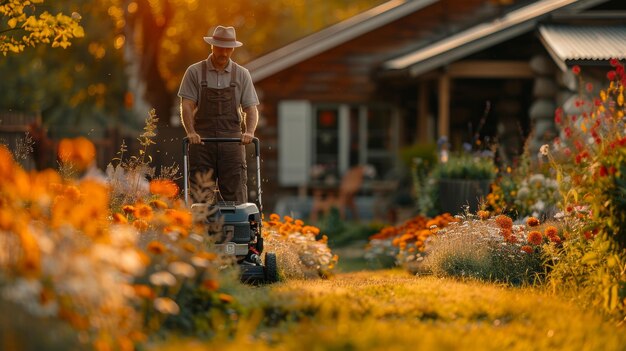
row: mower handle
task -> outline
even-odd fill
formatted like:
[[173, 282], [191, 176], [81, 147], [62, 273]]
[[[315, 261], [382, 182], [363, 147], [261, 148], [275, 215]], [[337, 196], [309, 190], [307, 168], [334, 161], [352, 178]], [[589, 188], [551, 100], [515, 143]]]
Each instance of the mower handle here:
[[[189, 145], [189, 141], [188, 137], [183, 137], [183, 150], [184, 184], [184, 191], [185, 203], [188, 203], [189, 190], [188, 186], [189, 159], [188, 155]], [[260, 211], [262, 214], [262, 196], [260, 168], [260, 142], [257, 137], [253, 137], [252, 142], [255, 148], [255, 154], [257, 167], [256, 167], [258, 190], [258, 202]], [[241, 143], [242, 139], [241, 138], [225, 137], [202, 137], [201, 142], [237, 142]]]

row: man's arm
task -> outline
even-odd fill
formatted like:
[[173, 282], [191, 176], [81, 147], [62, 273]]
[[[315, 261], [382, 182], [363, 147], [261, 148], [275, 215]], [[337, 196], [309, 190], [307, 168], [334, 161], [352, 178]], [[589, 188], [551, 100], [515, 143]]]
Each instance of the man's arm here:
[[182, 123], [187, 135], [190, 144], [198, 144], [202, 143], [200, 135], [195, 131], [194, 122], [195, 113], [196, 107], [196, 103], [192, 100], [185, 98], [181, 98], [181, 103], [180, 107], [181, 111], [181, 117]]
[[242, 137], [242, 143], [247, 144], [251, 143], [258, 123], [258, 111], [256, 105], [253, 105], [248, 107], [243, 110], [245, 115], [245, 125], [246, 129]]

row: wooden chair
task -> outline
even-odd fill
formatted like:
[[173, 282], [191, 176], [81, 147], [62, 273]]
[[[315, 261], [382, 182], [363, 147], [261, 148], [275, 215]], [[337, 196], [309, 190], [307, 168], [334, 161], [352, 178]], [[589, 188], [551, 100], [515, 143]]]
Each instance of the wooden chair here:
[[346, 209], [350, 210], [352, 218], [358, 221], [358, 212], [356, 205], [355, 198], [363, 183], [364, 171], [364, 166], [355, 166], [347, 171], [343, 176], [338, 188], [318, 189], [314, 190], [313, 195], [313, 201], [311, 214], [310, 218], [313, 222], [317, 221], [319, 213], [322, 212], [326, 214], [334, 207], [338, 209], [342, 220], [346, 218]]

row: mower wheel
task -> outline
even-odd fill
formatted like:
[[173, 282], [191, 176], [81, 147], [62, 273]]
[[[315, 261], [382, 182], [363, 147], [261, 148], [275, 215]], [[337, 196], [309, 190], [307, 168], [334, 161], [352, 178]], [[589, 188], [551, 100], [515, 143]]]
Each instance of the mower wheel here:
[[277, 262], [276, 253], [265, 253], [265, 277], [266, 283], [273, 283], [278, 282], [278, 275]]

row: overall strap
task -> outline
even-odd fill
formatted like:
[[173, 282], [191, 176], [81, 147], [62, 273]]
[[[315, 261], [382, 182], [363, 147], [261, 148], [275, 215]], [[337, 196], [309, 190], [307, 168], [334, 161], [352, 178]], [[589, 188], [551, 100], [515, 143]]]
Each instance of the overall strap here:
[[236, 80], [237, 63], [233, 62], [232, 63], [230, 86], [233, 87], [239, 85]]
[[208, 86], [207, 81], [207, 64], [206, 60], [203, 60], [202, 63], [202, 76], [201, 85], [202, 87], [206, 87]]

